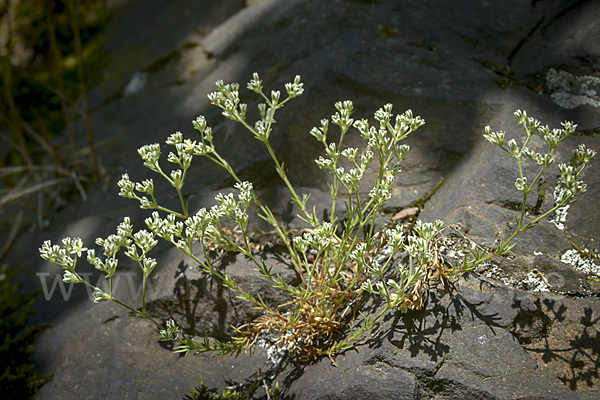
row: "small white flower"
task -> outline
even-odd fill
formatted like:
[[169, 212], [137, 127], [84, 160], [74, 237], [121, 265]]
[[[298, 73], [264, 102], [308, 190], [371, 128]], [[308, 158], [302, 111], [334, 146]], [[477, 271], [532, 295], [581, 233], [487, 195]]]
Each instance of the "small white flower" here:
[[149, 258], [143, 258], [143, 264], [142, 262], [143, 267], [143, 271], [146, 276], [149, 275], [156, 266], [157, 265], [157, 261], [155, 259], [147, 257]]
[[75, 273], [67, 270], [67, 271], [64, 272], [63, 278], [63, 282], [68, 283], [78, 283], [82, 282], [81, 278]]
[[93, 301], [96, 303], [111, 300], [111, 296], [108, 294], [103, 292], [101, 289], [98, 288], [97, 287], [93, 293]]
[[516, 155], [517, 153], [518, 155], [519, 150], [518, 146], [515, 140], [511, 138], [507, 144], [512, 153]]
[[171, 145], [175, 145], [181, 143], [183, 140], [183, 136], [181, 132], [175, 132], [168, 137], [166, 141], [166, 144]]

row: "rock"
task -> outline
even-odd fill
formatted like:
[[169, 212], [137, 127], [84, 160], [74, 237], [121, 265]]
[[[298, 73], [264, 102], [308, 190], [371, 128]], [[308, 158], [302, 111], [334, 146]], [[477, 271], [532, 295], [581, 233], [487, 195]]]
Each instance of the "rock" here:
[[519, 76], [537, 73], [551, 66], [565, 68], [572, 74], [599, 76], [600, 72], [598, 65], [600, 58], [600, 46], [594, 38], [598, 38], [600, 34], [600, 29], [595, 22], [595, 16], [600, 10], [599, 4], [592, 1], [562, 1], [551, 4], [541, 3], [535, 4], [534, 9], [541, 10], [542, 13], [531, 27], [531, 31], [519, 44], [512, 53], [511, 66]]
[[[539, 399], [570, 398], [571, 394], [554, 375], [539, 368], [533, 356], [523, 349], [523, 345], [509, 330], [535, 325], [536, 318], [525, 318], [524, 315], [533, 313], [550, 320], [533, 304], [528, 293], [508, 290], [502, 286], [485, 284], [485, 291], [469, 288], [474, 281], [462, 281], [459, 293], [434, 293], [425, 310], [409, 315], [390, 318], [362, 345], [337, 357], [339, 368], [331, 368], [329, 360], [323, 360], [309, 366], [287, 365], [282, 374], [286, 395], [298, 399], [356, 399], [395, 398], [404, 399], [433, 398], [500, 399], [534, 398]], [[583, 396], [573, 393], [572, 398], [587, 398], [584, 391]], [[512, 315], [504, 314], [508, 310], [512, 310]], [[308, 382], [321, 382], [317, 386]], [[536, 343], [544, 342], [539, 338]]]
[[[297, 74], [302, 75], [306, 93], [279, 112], [271, 144], [300, 193], [310, 193], [318, 213], [328, 213], [327, 179], [312, 161], [324, 151], [307, 132], [333, 113], [335, 101], [353, 99], [356, 118], [369, 118], [382, 105], [393, 102], [395, 113], [410, 109], [427, 123], [406, 141], [412, 148], [394, 187], [394, 196], [376, 223], [383, 224], [400, 210], [419, 207], [420, 219], [462, 223], [465, 233], [479, 244], [493, 246], [500, 234], [511, 234], [521, 199], [514, 188], [515, 162], [481, 138], [486, 125], [516, 137], [522, 135], [511, 113], [520, 108], [552, 127], [567, 119], [578, 123], [578, 135], [565, 140], [565, 149], [582, 142], [599, 151], [600, 116], [594, 107], [583, 104], [568, 110], [554, 103], [550, 92], [535, 92], [517, 84], [521, 78], [553, 68], [578, 76], [597, 76], [595, 40], [582, 40], [598, 30], [594, 2], [484, 2], [467, 5], [444, 1], [369, 2], [357, 1], [265, 0], [244, 8], [242, 1], [163, 3], [131, 0], [117, 9], [107, 45], [115, 60], [107, 72], [110, 78], [91, 93], [99, 151], [111, 177], [90, 190], [88, 204], [73, 201], [53, 219], [51, 232], [22, 234], [8, 258], [12, 263], [24, 263], [29, 274], [44, 273], [29, 284], [39, 289], [42, 278], [50, 288], [59, 271], [40, 260], [34, 248], [50, 237], [55, 243], [67, 235], [83, 236], [90, 245], [95, 237], [109, 235], [126, 214], [139, 228], [148, 214], [135, 202], [117, 197], [116, 182], [126, 171], [135, 182], [151, 177], [135, 153], [141, 145], [163, 141], [174, 130], [197, 140], [190, 121], [202, 113], [214, 129], [216, 147], [244, 179], [256, 180], [260, 194], [294, 230], [302, 227], [264, 148], [249, 134], [223, 118], [206, 100], [217, 79], [240, 82], [242, 90], [254, 71], [261, 73], [264, 87], [280, 89]], [[84, 288], [75, 288], [66, 302], [57, 286], [46, 302], [39, 302], [34, 323], [53, 322], [36, 343], [35, 357], [42, 375], [54, 373], [55, 381], [41, 388], [37, 399], [123, 398], [178, 399], [202, 380], [216, 390], [238, 383], [247, 386], [259, 377], [279, 383], [283, 398], [307, 399], [452, 398], [479, 399], [589, 399], [599, 397], [598, 360], [598, 281], [561, 260], [575, 245], [599, 253], [598, 199], [600, 162], [596, 161], [583, 175], [589, 189], [568, 211], [563, 231], [545, 221], [519, 237], [513, 258], [503, 258], [461, 280], [453, 292], [434, 288], [423, 311], [390, 315], [362, 344], [337, 356], [338, 369], [326, 357], [309, 363], [287, 360], [272, 367], [273, 349], [258, 348], [254, 356], [211, 358], [207, 355], [180, 358], [161, 346], [156, 330], [148, 322], [127, 317], [127, 310], [108, 304], [91, 304]], [[159, 260], [148, 308], [162, 320], [174, 316], [190, 334], [228, 338], [233, 326], [256, 312], [195, 269], [195, 264], [167, 246], [160, 246], [155, 255]], [[184, 193], [192, 209], [213, 205], [215, 191], [230, 190], [231, 178], [208, 160], [197, 160], [186, 179]], [[223, 267], [245, 286], [276, 303], [282, 301], [255, 274], [246, 259], [225, 257]], [[526, 204], [530, 216], [552, 206], [557, 170], [553, 169]], [[138, 265], [123, 265], [119, 296], [132, 301], [140, 280]], [[140, 93], [121, 98], [121, 92], [135, 71], [148, 73], [146, 84]], [[266, 258], [290, 283], [297, 279], [286, 262], [271, 252]], [[498, 72], [488, 66], [509, 64], [516, 74], [504, 88], [495, 83]], [[166, 186], [156, 189], [160, 201], [177, 206], [178, 200]], [[355, 132], [348, 135], [347, 144], [363, 149], [361, 140]], [[248, 99], [249, 110], [255, 111], [257, 99]], [[560, 150], [557, 157], [566, 161], [569, 152]], [[376, 312], [376, 304], [367, 303], [367, 311]], [[538, 137], [530, 145], [543, 148]], [[265, 396], [258, 388], [253, 397]], [[340, 135], [333, 129], [330, 141]]]
[[[164, 3], [159, 1], [143, 2], [126, 0], [112, 6], [114, 14], [112, 23], [107, 33], [105, 48], [118, 58], [117, 62], [112, 62], [104, 72], [105, 80], [103, 84], [91, 90], [90, 102], [95, 108], [121, 91], [136, 72], [150, 70], [154, 66], [163, 64], [189, 42], [193, 42], [198, 36], [202, 37], [245, 6], [243, 0], [228, 0], [215, 5], [208, 1], [190, 1], [186, 0], [176, 3]], [[164, 27], [164, 32], [156, 27]], [[132, 35], [132, 27], [136, 28]]]

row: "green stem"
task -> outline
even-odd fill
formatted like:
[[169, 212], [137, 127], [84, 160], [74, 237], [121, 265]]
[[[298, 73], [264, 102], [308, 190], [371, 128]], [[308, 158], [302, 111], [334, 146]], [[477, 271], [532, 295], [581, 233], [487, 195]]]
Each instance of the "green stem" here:
[[351, 347], [351, 343], [356, 341], [366, 332], [370, 331], [392, 307], [389, 303], [374, 319], [367, 323], [361, 328], [355, 332], [350, 335], [347, 339], [341, 342], [337, 343], [329, 350], [333, 353], [333, 352], [342, 350]]
[[147, 281], [148, 275], [145, 274], [147, 273], [143, 273], [143, 281], [142, 300], [142, 314], [146, 315], [146, 295]]
[[172, 214], [180, 218], [184, 219], [188, 217], [188, 215], [185, 215], [175, 211], [161, 206], [155, 203], [155, 205], [154, 209], [166, 212], [167, 213]]
[[[146, 313], [144, 308], [142, 311], [137, 310], [123, 302], [119, 300], [112, 295], [112, 287], [110, 295], [111, 296], [110, 300], [118, 304], [127, 309], [137, 316], [144, 318], [150, 321], [156, 325], [159, 329], [164, 330], [163, 326], [157, 322]], [[99, 288], [82, 279], [81, 282], [85, 285], [94, 290], [99, 289]], [[112, 278], [111, 280], [111, 287], [112, 285]]]
[[311, 221], [312, 217], [305, 207], [303, 206], [300, 198], [295, 191], [288, 178], [282, 165], [277, 158], [267, 139], [262, 143], [264, 143], [270, 155], [276, 166], [276, 169], [280, 177], [284, 182], [288, 189], [292, 195], [295, 203], [300, 207], [303, 214]]
[[111, 300], [112, 301], [116, 303], [129, 310], [137, 316], [143, 318], [144, 318], [155, 324], [160, 330], [165, 330], [165, 329], [161, 324], [157, 322], [151, 317], [143, 311], [141, 312], [133, 308], [117, 299], [113, 297]]
[[[269, 218], [268, 221], [275, 229], [279, 236], [283, 241], [286, 248], [291, 257], [296, 269], [299, 273], [304, 284], [305, 282], [303, 272], [302, 273], [301, 261], [299, 257], [294, 251], [285, 232], [277, 222]], [[216, 158], [208, 157], [208, 158], [222, 167], [239, 183], [243, 183], [241, 180], [236, 174], [226, 160], [222, 158], [216, 150], [211, 151]], [[269, 209], [260, 202], [253, 190], [252, 192], [252, 200], [261, 210], [267, 217], [269, 214]], [[270, 153], [277, 165], [279, 165], [277, 160], [270, 147], [267, 140], [266, 144], [270, 152]], [[295, 193], [286, 178], [284, 181], [292, 191], [295, 198], [299, 200], [298, 196]], [[254, 130], [246, 124], [242, 122], [252, 133]], [[309, 215], [304, 208], [305, 215]]]

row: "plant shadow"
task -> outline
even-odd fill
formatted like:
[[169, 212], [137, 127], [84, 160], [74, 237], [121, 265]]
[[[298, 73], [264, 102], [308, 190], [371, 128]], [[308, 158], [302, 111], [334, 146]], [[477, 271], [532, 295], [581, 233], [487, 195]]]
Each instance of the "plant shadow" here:
[[572, 307], [578, 311], [573, 312], [560, 300], [545, 298], [538, 303], [549, 316], [552, 321], [552, 329], [547, 334], [524, 346], [525, 350], [533, 356], [543, 368], [547, 369], [573, 391], [588, 390], [598, 387], [600, 380], [599, 372], [600, 368], [600, 340], [599, 329], [600, 317], [598, 313], [597, 303], [590, 299], [590, 303], [596, 303], [596, 307], [592, 305], [583, 307]]

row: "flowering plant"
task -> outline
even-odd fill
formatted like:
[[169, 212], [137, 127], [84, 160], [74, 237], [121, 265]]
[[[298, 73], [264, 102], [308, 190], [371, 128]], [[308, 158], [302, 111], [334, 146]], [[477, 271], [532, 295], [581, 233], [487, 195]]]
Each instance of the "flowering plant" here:
[[[154, 180], [133, 182], [126, 173], [119, 182], [120, 196], [137, 200], [142, 209], [155, 210], [145, 221], [146, 228], [135, 232], [128, 216], [117, 228], [117, 233], [95, 241], [103, 250], [103, 257], [97, 256], [95, 250], [85, 248], [80, 238], [65, 238], [60, 246], [46, 241], [40, 250], [41, 257], [64, 268], [64, 282], [85, 284], [94, 290], [94, 302], [113, 301], [155, 324], [164, 340], [178, 342], [175, 352], [196, 352], [237, 353], [251, 347], [263, 335], [274, 337], [277, 346], [293, 355], [306, 358], [327, 354], [335, 365], [334, 355], [353, 346], [389, 312], [419, 309], [424, 305], [429, 282], [469, 271], [493, 257], [509, 253], [515, 237], [562, 207], [571, 204], [586, 187], [578, 178], [596, 153], [582, 145], [574, 151], [569, 164], [559, 164], [561, 191], [553, 208], [529, 221], [525, 220], [525, 206], [528, 196], [544, 173], [555, 162], [554, 149], [576, 129], [572, 123], [563, 123], [563, 129], [549, 129], [519, 110], [515, 114], [527, 137], [520, 147], [513, 138], [505, 144], [505, 133], [485, 128], [484, 138], [517, 160], [519, 175], [514, 186], [523, 194], [523, 204], [515, 231], [494, 250], [474, 250], [458, 265], [451, 265], [440, 253], [440, 236], [446, 227], [442, 221], [430, 223], [418, 221], [408, 227], [392, 223], [377, 231], [375, 220], [383, 204], [391, 198], [392, 186], [410, 147], [401, 142], [424, 124], [424, 120], [409, 111], [394, 116], [390, 103], [375, 112], [376, 127], [364, 119], [354, 119], [352, 101], [337, 102], [331, 119], [324, 119], [309, 133], [324, 146], [324, 155], [316, 160], [317, 166], [331, 174], [329, 189], [332, 202], [328, 218], [324, 219], [308, 208], [309, 195], [298, 195], [287, 177], [284, 165], [276, 156], [269, 141], [277, 111], [304, 91], [299, 75], [284, 87], [288, 97], [282, 100], [280, 91], [273, 91], [267, 96], [257, 73], [246, 86], [263, 100], [258, 106], [260, 118], [253, 123], [247, 120], [247, 104], [240, 100], [238, 84], [216, 83], [217, 91], [208, 96], [211, 103], [221, 109], [224, 116], [240, 124], [265, 146], [280, 177], [286, 186], [307, 227], [301, 234], [290, 234], [255, 192], [252, 183], [242, 180], [215, 147], [212, 130], [201, 115], [192, 124], [200, 135], [198, 140], [185, 139], [179, 131], [169, 136], [165, 143], [173, 147], [166, 159], [176, 168], [166, 173], [160, 163], [162, 150], [159, 144], [146, 145], [137, 150], [145, 166], [165, 179], [178, 193], [181, 209], [176, 211], [160, 205], [154, 194]], [[262, 316], [235, 329], [236, 334], [229, 343], [207, 338], [197, 340], [187, 335], [172, 321], [156, 321], [146, 310], [146, 283], [158, 262], [148, 254], [158, 244], [158, 238], [165, 240], [195, 261], [201, 271], [219, 279], [223, 285], [262, 312]], [[194, 156], [204, 156], [226, 170], [234, 180], [237, 193], [217, 194], [215, 206], [190, 213], [181, 191]], [[215, 244], [227, 250], [245, 255], [260, 276], [290, 298], [284, 305], [268, 305], [259, 294], [253, 294], [239, 285], [232, 276], [214, 266], [208, 249]], [[248, 229], [250, 219], [247, 208], [252, 204], [258, 207], [261, 217], [272, 226], [282, 244], [301, 283], [293, 287], [273, 271], [254, 249]], [[140, 308], [126, 304], [113, 295], [113, 277], [118, 266], [120, 248], [123, 255], [137, 263], [142, 271], [143, 288]], [[77, 259], [84, 253], [90, 265], [105, 273], [109, 289], [107, 293], [83, 279], [76, 270]], [[359, 300], [366, 292], [381, 297], [385, 303], [374, 316], [359, 311]], [[526, 146], [537, 129], [549, 147], [547, 154], [535, 153]], [[353, 127], [365, 141], [364, 149], [344, 147], [344, 139]], [[524, 175], [523, 164], [527, 159], [539, 165], [539, 173], [532, 179]], [[369, 168], [376, 168], [375, 182], [365, 195], [363, 177]], [[336, 202], [341, 196], [345, 201], [345, 215], [342, 220], [336, 211]], [[329, 141], [330, 124], [337, 126], [340, 131], [338, 142]], [[362, 324], [353, 323], [357, 310], [362, 317]]]

